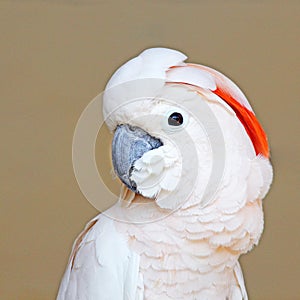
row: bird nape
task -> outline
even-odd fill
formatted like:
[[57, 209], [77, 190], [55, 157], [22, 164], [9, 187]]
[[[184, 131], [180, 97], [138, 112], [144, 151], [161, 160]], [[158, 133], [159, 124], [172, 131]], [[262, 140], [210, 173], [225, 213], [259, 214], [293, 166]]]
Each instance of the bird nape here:
[[75, 241], [69, 262], [59, 288], [57, 300], [111, 299], [115, 300], [150, 299], [248, 299], [239, 260], [240, 255], [248, 252], [258, 243], [263, 230], [263, 214], [262, 201], [269, 189], [272, 179], [272, 169], [269, 159], [269, 149], [266, 135], [245, 96], [233, 82], [222, 74], [208, 67], [184, 62], [188, 58], [178, 51], [164, 48], [150, 48], [127, 62], [116, 71], [107, 84], [103, 98], [103, 112], [106, 124], [114, 136], [112, 146], [112, 159], [114, 170], [122, 184], [121, 195], [116, 204], [93, 219]]

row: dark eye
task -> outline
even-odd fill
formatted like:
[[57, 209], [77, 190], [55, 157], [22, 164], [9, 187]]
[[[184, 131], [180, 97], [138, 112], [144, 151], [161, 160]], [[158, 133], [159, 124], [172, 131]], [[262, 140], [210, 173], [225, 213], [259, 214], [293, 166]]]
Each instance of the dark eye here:
[[180, 113], [176, 112], [175, 112], [171, 114], [168, 119], [168, 124], [172, 126], [179, 126], [183, 124], [183, 117]]

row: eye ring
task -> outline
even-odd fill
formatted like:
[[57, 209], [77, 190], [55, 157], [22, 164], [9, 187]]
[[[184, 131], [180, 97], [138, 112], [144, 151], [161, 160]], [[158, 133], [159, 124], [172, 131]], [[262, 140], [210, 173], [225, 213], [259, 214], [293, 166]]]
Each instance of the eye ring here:
[[182, 114], [178, 112], [173, 112], [168, 118], [168, 124], [171, 126], [179, 126], [183, 124], [184, 120]]
[[172, 107], [164, 113], [162, 121], [162, 130], [168, 134], [172, 134], [178, 132], [182, 130], [186, 127], [189, 122], [189, 114], [184, 110], [176, 104], [176, 107]]

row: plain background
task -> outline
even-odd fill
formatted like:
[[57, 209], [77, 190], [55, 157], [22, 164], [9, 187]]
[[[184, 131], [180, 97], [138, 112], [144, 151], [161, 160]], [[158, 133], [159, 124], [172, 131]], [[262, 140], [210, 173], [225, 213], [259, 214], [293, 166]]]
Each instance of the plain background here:
[[[265, 230], [259, 246], [241, 259], [250, 299], [300, 299], [299, 269], [300, 259], [299, 229], [300, 225], [299, 176], [299, 97], [300, 93], [299, 70], [300, 5], [298, 1], [236, 1], [232, 0], [192, 1], [163, 0], [159, 1], [44, 0], [28, 1], [24, 0], [2, 1], [0, 3], [0, 37], [1, 165], [1, 242], [0, 299], [35, 300], [54, 299], [73, 241], [86, 222], [98, 213], [81, 194], [73, 174], [71, 155], [72, 137], [77, 120], [85, 107], [104, 87], [106, 82], [117, 67], [147, 47], [164, 46], [181, 50], [189, 56], [189, 61], [208, 65], [222, 71], [238, 83], [248, 97], [268, 135], [271, 146], [275, 177], [271, 191], [265, 200]], [[109, 147], [109, 138], [101, 142]]]

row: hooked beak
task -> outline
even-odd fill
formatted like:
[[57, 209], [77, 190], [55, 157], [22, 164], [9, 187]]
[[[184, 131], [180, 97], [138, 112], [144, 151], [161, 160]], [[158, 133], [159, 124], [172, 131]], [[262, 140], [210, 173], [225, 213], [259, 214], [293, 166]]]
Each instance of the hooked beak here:
[[137, 187], [135, 182], [130, 179], [131, 174], [134, 168], [135, 161], [142, 157], [144, 153], [157, 148], [163, 145], [160, 140], [148, 134], [147, 132], [140, 128], [135, 126], [131, 126], [127, 124], [122, 125], [118, 125], [115, 131], [112, 143], [112, 159], [113, 165], [115, 172], [123, 183], [131, 190], [136, 193], [138, 193]]

